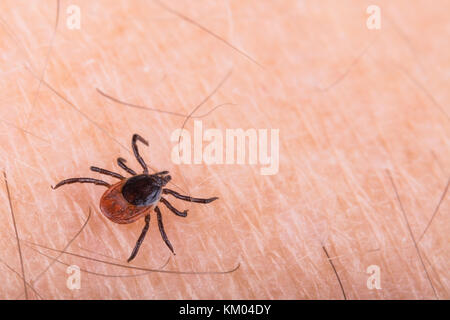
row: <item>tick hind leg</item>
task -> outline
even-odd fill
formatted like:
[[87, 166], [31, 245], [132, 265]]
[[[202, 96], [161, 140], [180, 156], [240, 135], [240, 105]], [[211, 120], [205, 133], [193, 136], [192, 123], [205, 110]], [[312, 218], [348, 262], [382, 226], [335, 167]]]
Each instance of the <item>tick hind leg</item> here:
[[201, 203], [206, 204], [218, 199], [218, 197], [206, 198], [207, 199], [200, 198], [196, 198], [184, 195], [179, 194], [179, 193], [174, 191], [170, 189], [165, 188], [164, 190], [163, 188], [163, 194], [169, 194], [179, 199], [190, 202]]
[[137, 254], [142, 243], [144, 239], [149, 228], [150, 216], [150, 214], [149, 214], [145, 216], [145, 224], [143, 229], [142, 230], [141, 234], [138, 239], [134, 248], [130, 256], [127, 261], [128, 262], [129, 262], [134, 259]]
[[137, 145], [137, 141], [139, 141], [148, 146], [148, 142], [138, 134], [134, 134], [132, 138], [132, 148], [135, 156], [138, 162], [139, 162], [143, 169], [143, 173], [146, 174], [148, 173], [148, 169], [146, 164], [142, 157], [140, 156]]
[[119, 157], [118, 159], [117, 157], [117, 164], [123, 169], [133, 176], [136, 175], [136, 172], [130, 168], [125, 164], [126, 160], [123, 158]]
[[164, 241], [173, 254], [175, 255], [175, 253], [171, 244], [165, 232], [163, 224], [162, 217], [160, 209], [159, 209], [157, 205], [154, 209], [157, 214], [158, 226], [162, 237]]
[[90, 167], [90, 168], [92, 171], [107, 175], [117, 178], [121, 180], [125, 179], [126, 178], [119, 174], [108, 170], [93, 166]]
[[61, 186], [66, 184], [79, 183], [92, 183], [97, 185], [101, 185], [105, 186], [109, 188], [110, 186], [110, 184], [104, 181], [96, 179], [90, 178], [70, 178], [61, 181], [53, 187], [52, 185], [52, 189], [56, 189]]

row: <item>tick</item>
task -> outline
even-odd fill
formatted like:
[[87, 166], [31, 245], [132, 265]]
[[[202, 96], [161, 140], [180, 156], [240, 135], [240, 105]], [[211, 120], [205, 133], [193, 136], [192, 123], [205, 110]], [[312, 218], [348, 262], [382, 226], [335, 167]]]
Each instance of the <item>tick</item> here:
[[148, 142], [138, 134], [132, 135], [132, 149], [137, 160], [143, 169], [143, 174], [138, 174], [126, 165], [126, 160], [119, 157], [117, 160], [117, 164], [128, 173], [133, 176], [127, 178], [117, 173], [104, 169], [92, 166], [90, 168], [92, 171], [111, 176], [120, 180], [120, 181], [112, 185], [104, 181], [98, 179], [82, 177], [65, 179], [61, 181], [52, 188], [56, 189], [65, 184], [80, 183], [92, 183], [98, 185], [104, 186], [108, 188], [102, 196], [100, 200], [100, 207], [101, 211], [107, 218], [116, 223], [121, 224], [127, 224], [132, 223], [145, 216], [145, 224], [133, 250], [127, 261], [129, 262], [135, 258], [148, 230], [150, 221], [150, 214], [153, 209], [156, 212], [157, 220], [160, 233], [165, 243], [175, 256], [173, 247], [168, 238], [164, 229], [161, 212], [158, 206], [160, 202], [176, 215], [182, 217], [187, 217], [188, 210], [180, 211], [171, 205], [169, 201], [161, 196], [166, 194], [185, 201], [206, 204], [219, 198], [215, 197], [205, 199], [192, 197], [180, 194], [168, 188], [164, 188], [171, 179], [168, 171], [163, 171], [152, 174], [149, 174], [147, 165], [139, 153], [137, 142], [138, 141], [148, 146]]

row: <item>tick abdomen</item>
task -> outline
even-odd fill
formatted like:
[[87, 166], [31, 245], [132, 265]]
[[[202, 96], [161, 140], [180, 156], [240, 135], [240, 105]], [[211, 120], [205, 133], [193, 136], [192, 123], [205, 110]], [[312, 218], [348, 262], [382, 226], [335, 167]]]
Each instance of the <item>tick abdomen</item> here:
[[123, 180], [110, 187], [102, 196], [100, 200], [100, 207], [101, 211], [107, 218], [116, 223], [122, 224], [126, 224], [131, 223], [139, 219], [147, 213], [153, 209], [154, 205], [141, 206], [137, 206], [127, 201], [123, 195], [122, 190], [124, 186], [129, 179]]

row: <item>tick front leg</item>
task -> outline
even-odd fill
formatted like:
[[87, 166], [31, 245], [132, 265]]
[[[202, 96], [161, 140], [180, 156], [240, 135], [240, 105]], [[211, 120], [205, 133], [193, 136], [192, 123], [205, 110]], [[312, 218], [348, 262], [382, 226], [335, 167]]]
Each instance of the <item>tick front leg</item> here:
[[123, 158], [119, 157], [118, 159], [117, 157], [117, 164], [123, 169], [133, 176], [136, 175], [136, 172], [130, 168], [125, 164], [126, 160]]
[[190, 202], [201, 203], [205, 203], [203, 204], [209, 203], [220, 198], [217, 197], [215, 197], [204, 199], [200, 198], [196, 198], [184, 195], [182, 195], [170, 189], [165, 189], [167, 188], [163, 189], [163, 194], [169, 194], [179, 199]]
[[185, 210], [182, 212], [178, 210], [169, 203], [166, 199], [162, 198], [160, 198], [160, 201], [170, 210], [176, 215], [182, 217], [186, 217], [188, 212], [188, 210]]
[[126, 179], [123, 176], [119, 174], [108, 170], [93, 166], [90, 167], [91, 171], [92, 171], [107, 175], [112, 176], [121, 180]]
[[128, 262], [129, 262], [134, 259], [137, 254], [142, 243], [144, 239], [149, 228], [150, 216], [150, 214], [149, 214], [145, 216], [145, 224], [144, 228], [143, 228], [140, 236], [137, 241], [135, 246], [130, 256], [127, 261]]
[[56, 189], [61, 186], [66, 184], [79, 183], [92, 183], [97, 185], [101, 185], [105, 186], [109, 188], [110, 186], [110, 184], [104, 181], [96, 179], [90, 178], [70, 178], [60, 181], [56, 186], [52, 187], [51, 185], [52, 189]]
[[164, 175], [169, 173], [169, 171], [160, 171], [162, 172], [158, 172], [151, 175]]
[[143, 173], [146, 174], [148, 173], [148, 169], [146, 164], [142, 157], [140, 156], [139, 151], [137, 145], [137, 141], [139, 141], [145, 145], [148, 146], [148, 142], [138, 134], [134, 134], [132, 137], [132, 148], [135, 156], [138, 162], [139, 162], [143, 169]]
[[157, 214], [158, 226], [162, 237], [164, 241], [168, 247], [172, 252], [175, 256], [175, 253], [173, 249], [173, 247], [168, 239], [168, 238], [165, 232], [163, 224], [162, 217], [160, 209], [159, 209], [157, 205], [154, 209]]

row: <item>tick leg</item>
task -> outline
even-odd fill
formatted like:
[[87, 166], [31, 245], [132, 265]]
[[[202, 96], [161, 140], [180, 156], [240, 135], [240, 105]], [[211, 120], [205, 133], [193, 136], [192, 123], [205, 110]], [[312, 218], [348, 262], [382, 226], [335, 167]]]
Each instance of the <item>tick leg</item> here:
[[154, 209], [157, 214], [158, 226], [162, 237], [164, 241], [169, 248], [175, 256], [175, 253], [171, 244], [166, 235], [163, 224], [162, 217], [160, 209], [159, 209], [157, 205]]
[[155, 173], [152, 175], [164, 175], [169, 173], [169, 171], [163, 171]]
[[185, 210], [182, 212], [173, 207], [166, 199], [162, 198], [160, 198], [160, 201], [170, 210], [176, 215], [182, 217], [186, 217], [188, 212], [188, 210]]
[[135, 156], [138, 161], [143, 168], [143, 173], [147, 174], [148, 173], [148, 169], [146, 164], [141, 156], [140, 156], [137, 145], [137, 141], [139, 141], [148, 146], [148, 142], [138, 134], [134, 134], [132, 138], [132, 148]]
[[119, 166], [130, 174], [132, 175], [136, 175], [136, 172], [128, 167], [125, 163], [127, 161], [123, 158], [118, 157], [120, 158], [117, 159], [117, 163]]
[[134, 248], [130, 256], [127, 261], [128, 262], [129, 262], [134, 259], [137, 254], [142, 243], [144, 239], [149, 228], [150, 216], [150, 214], [149, 214], [145, 216], [145, 225], [142, 230], [141, 234], [138, 239]]
[[121, 180], [126, 179], [123, 176], [117, 173], [104, 169], [93, 166], [91, 166], [90, 169], [95, 172], [97, 172], [103, 174], [112, 176]]
[[201, 203], [206, 204], [218, 199], [218, 197], [206, 198], [208, 199], [197, 198], [189, 197], [191, 196], [182, 195], [170, 189], [165, 188], [164, 190], [163, 188], [163, 194], [169, 194], [179, 199], [190, 202]]
[[71, 178], [60, 181], [56, 186], [53, 187], [52, 185], [52, 189], [56, 189], [61, 186], [66, 184], [79, 183], [92, 183], [98, 185], [102, 185], [108, 187], [110, 187], [110, 184], [104, 181], [96, 179], [90, 178]]

